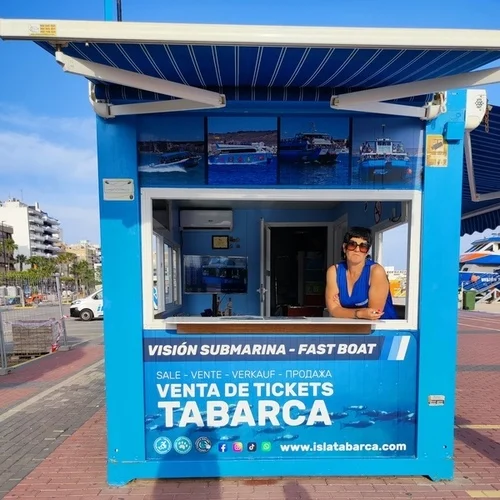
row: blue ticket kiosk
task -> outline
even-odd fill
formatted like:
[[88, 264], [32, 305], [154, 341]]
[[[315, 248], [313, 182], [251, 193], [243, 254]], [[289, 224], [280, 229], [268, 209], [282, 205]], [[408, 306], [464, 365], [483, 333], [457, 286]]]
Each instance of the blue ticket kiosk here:
[[[53, 55], [64, 71], [88, 78], [90, 102], [96, 114], [103, 276], [109, 484], [121, 485], [135, 478], [330, 475], [427, 475], [435, 479], [453, 478], [457, 287], [464, 136], [480, 124], [488, 105], [485, 91], [475, 86], [493, 83], [491, 71], [470, 72], [500, 57], [486, 33], [418, 30], [206, 25], [28, 20], [0, 20], [0, 35], [5, 39], [31, 40]], [[403, 224], [408, 228], [400, 249], [407, 254], [406, 292], [395, 298], [399, 318], [374, 321], [332, 318], [325, 309], [325, 269], [340, 260], [344, 234], [351, 225], [372, 229], [371, 257], [381, 263], [384, 230]]]

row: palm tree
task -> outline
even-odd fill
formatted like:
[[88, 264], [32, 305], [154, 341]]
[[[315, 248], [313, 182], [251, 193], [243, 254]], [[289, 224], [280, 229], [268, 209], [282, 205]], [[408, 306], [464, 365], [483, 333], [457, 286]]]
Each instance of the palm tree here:
[[16, 261], [19, 265], [20, 272], [24, 271], [23, 270], [23, 265], [27, 262], [28, 258], [24, 255], [22, 254], [18, 254], [15, 259]]
[[5, 261], [5, 265], [6, 269], [10, 269], [12, 266], [13, 256], [14, 252], [18, 249], [18, 246], [12, 238], [7, 238], [3, 239], [4, 251], [6, 255]]
[[55, 261], [59, 265], [61, 274], [64, 275], [69, 275], [70, 273], [71, 265], [75, 262], [77, 258], [76, 254], [66, 252], [59, 254]]
[[75, 279], [76, 283], [77, 291], [80, 292], [82, 284], [86, 288], [94, 283], [95, 279], [93, 271], [90, 267], [87, 261], [79, 260], [81, 261], [75, 261], [72, 266], [72, 273]]
[[56, 272], [57, 268], [56, 264], [53, 259], [50, 259], [46, 257], [36, 256], [28, 258], [27, 262], [31, 265], [33, 270], [37, 272], [40, 277], [50, 277]]

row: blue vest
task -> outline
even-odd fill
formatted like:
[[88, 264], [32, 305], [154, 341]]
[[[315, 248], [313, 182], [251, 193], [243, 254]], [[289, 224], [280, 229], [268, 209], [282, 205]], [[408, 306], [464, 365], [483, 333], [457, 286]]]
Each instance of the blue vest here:
[[[369, 298], [369, 286], [371, 266], [375, 264], [374, 260], [367, 259], [366, 264], [360, 276], [354, 285], [351, 296], [348, 295], [347, 276], [347, 265], [345, 261], [340, 262], [337, 266], [337, 284], [339, 291], [339, 300], [342, 307], [351, 309], [367, 307]], [[398, 319], [398, 317], [392, 301], [392, 297], [389, 291], [384, 309], [384, 313], [380, 319]]]

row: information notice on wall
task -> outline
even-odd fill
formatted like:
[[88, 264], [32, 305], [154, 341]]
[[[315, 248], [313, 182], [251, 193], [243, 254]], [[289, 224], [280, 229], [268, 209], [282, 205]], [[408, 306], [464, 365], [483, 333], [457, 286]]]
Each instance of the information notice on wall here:
[[282, 460], [332, 458], [414, 457], [416, 443], [417, 339], [412, 335], [330, 336], [231, 336], [147, 337], [155, 332], [147, 332], [144, 341], [145, 384], [145, 416], [146, 456], [148, 460], [175, 461], [193, 461], [278, 458]]
[[448, 145], [444, 139], [443, 135], [437, 134], [431, 134], [426, 136], [426, 167], [448, 167]]

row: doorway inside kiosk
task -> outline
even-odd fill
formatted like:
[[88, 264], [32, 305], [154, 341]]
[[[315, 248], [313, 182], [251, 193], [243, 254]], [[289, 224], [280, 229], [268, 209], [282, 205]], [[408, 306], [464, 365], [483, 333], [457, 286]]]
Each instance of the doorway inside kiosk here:
[[[368, 256], [386, 267], [392, 296], [400, 319], [408, 320], [409, 301], [417, 296], [415, 286], [409, 286], [418, 273], [419, 240], [411, 253], [411, 240], [419, 237], [419, 206], [412, 212], [413, 199], [394, 199], [382, 202], [368, 201], [255, 200], [185, 199], [160, 198], [153, 193], [148, 197], [143, 195], [142, 217], [144, 301], [150, 301], [150, 320], [164, 320], [176, 316], [230, 316], [234, 319], [277, 317], [288, 318], [329, 317], [325, 301], [326, 272], [330, 266], [340, 261], [344, 236], [349, 226], [362, 226], [372, 229], [372, 243]], [[404, 266], [391, 264], [387, 249], [383, 257], [383, 233], [402, 224], [407, 225], [406, 237], [397, 242], [397, 248], [391, 248], [392, 255], [403, 256]], [[399, 274], [393, 277], [395, 268]]]

